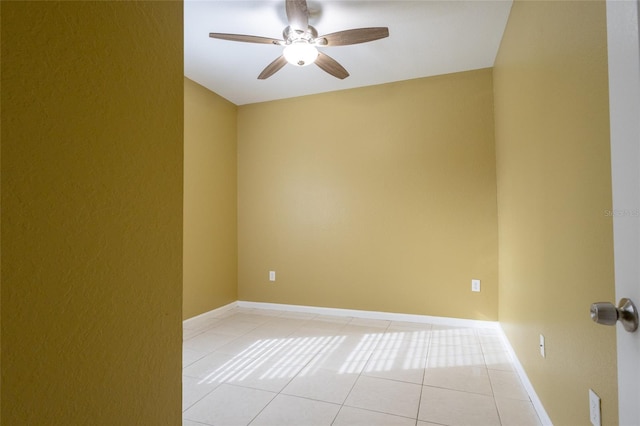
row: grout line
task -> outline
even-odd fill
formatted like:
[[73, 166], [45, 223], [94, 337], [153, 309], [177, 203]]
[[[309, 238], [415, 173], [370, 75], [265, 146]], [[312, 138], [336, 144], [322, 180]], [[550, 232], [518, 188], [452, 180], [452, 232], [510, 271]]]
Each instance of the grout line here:
[[373, 413], [381, 414], [394, 417], [398, 417], [406, 419], [411, 419], [411, 420], [415, 419], [413, 417], [409, 417], [397, 414], [395, 414], [383, 411], [379, 411], [372, 409], [353, 406], [348, 405], [344, 405], [348, 408], [352, 408]]
[[496, 411], [500, 425], [503, 425], [503, 420], [501, 416], [498, 408], [495, 394], [494, 385], [488, 370], [487, 364], [487, 360], [485, 350], [478, 336], [478, 338], [485, 367], [491, 391], [491, 396], [493, 401], [493, 405]]
[[358, 373], [358, 377], [354, 380], [353, 384], [349, 390], [342, 403], [338, 412], [334, 418], [331, 424], [335, 423], [336, 420], [340, 412], [341, 412], [353, 390], [362, 376], [362, 373], [371, 359], [372, 355], [373, 355], [373, 351], [372, 350], [363, 366], [362, 370]]
[[419, 416], [422, 399], [422, 395], [424, 390], [425, 382], [425, 378], [428, 366], [429, 356], [431, 352], [431, 347], [433, 340], [433, 336], [430, 332], [429, 338], [429, 342], [427, 348], [427, 352], [425, 356], [425, 365], [423, 370], [422, 379], [419, 398], [418, 403], [418, 407], [416, 415], [416, 419], [415, 426], [417, 426], [419, 421]]
[[247, 426], [248, 426], [254, 421], [255, 421], [258, 416], [270, 405], [279, 394], [280, 393], [276, 393], [266, 405], [260, 410], [256, 414], [247, 424]]
[[[198, 399], [190, 405], [182, 410], [182, 413], [184, 417], [184, 413], [195, 405], [207, 396], [216, 390], [222, 383], [220, 383], [212, 389], [200, 398]], [[186, 376], [189, 377], [191, 376]]]

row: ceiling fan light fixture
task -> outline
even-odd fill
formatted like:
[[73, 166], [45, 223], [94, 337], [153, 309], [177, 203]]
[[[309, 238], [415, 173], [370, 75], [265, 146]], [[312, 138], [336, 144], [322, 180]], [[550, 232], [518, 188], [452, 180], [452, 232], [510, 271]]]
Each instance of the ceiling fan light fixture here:
[[285, 9], [289, 25], [284, 28], [281, 40], [265, 37], [242, 34], [218, 33], [209, 33], [209, 37], [225, 40], [243, 42], [285, 46], [282, 54], [264, 68], [258, 76], [258, 80], [265, 80], [281, 69], [288, 63], [301, 68], [315, 62], [318, 67], [329, 74], [339, 79], [343, 79], [349, 76], [347, 70], [334, 59], [324, 53], [318, 51], [317, 47], [343, 46], [363, 43], [389, 37], [389, 31], [387, 27], [370, 27], [349, 29], [328, 34], [318, 37], [318, 31], [309, 22], [309, 9], [306, 0], [285, 0]]
[[301, 40], [295, 41], [285, 47], [283, 53], [284, 57], [290, 64], [301, 67], [308, 65], [314, 62], [318, 56], [318, 51], [315, 46], [311, 45], [305, 40]]

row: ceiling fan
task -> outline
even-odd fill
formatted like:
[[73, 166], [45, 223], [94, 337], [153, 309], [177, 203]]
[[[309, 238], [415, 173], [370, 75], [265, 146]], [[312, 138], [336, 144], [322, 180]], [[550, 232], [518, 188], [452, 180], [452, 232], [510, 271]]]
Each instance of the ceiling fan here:
[[285, 0], [286, 13], [289, 25], [284, 29], [282, 40], [272, 38], [248, 35], [217, 33], [209, 33], [209, 37], [224, 40], [285, 46], [282, 54], [265, 68], [259, 75], [257, 79], [267, 79], [288, 63], [297, 66], [304, 66], [314, 63], [326, 72], [340, 79], [347, 78], [349, 74], [344, 67], [328, 55], [318, 51], [317, 47], [341, 46], [362, 43], [384, 38], [389, 36], [388, 27], [376, 27], [352, 29], [319, 36], [317, 30], [309, 24], [309, 11], [306, 0]]

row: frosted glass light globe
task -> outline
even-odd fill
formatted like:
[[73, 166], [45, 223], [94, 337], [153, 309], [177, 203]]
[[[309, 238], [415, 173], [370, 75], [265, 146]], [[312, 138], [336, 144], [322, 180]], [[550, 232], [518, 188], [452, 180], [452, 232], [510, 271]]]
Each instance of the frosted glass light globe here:
[[286, 60], [293, 65], [302, 67], [310, 64], [314, 62], [318, 55], [318, 51], [316, 47], [303, 40], [295, 41], [291, 44], [285, 47], [283, 54]]

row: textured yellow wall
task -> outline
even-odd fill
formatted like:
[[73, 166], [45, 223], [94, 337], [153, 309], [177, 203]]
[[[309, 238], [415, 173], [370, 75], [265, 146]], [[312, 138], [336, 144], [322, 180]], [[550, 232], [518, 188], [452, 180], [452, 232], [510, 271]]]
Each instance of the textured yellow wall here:
[[2, 398], [2, 423], [8, 425], [178, 425], [181, 421], [181, 374], [183, 94], [182, 3], [176, 2], [2, 2]]
[[[1, 322], [2, 314], [2, 280], [1, 265], [0, 268], [0, 374], [2, 370], [2, 320]], [[2, 33], [1, 29], [2, 17], [2, 7], [0, 3], [0, 51], [1, 53], [2, 39], [1, 35]], [[2, 380], [0, 380], [0, 426], [2, 423], [1, 407], [2, 395]], [[0, 213], [2, 210], [2, 195], [2, 186], [0, 183]], [[2, 175], [1, 170], [2, 170], [1, 163], [1, 143], [2, 139], [0, 134], [0, 177]], [[0, 133], [1, 135], [1, 114], [2, 106], [0, 100]], [[0, 266], [2, 263], [2, 254], [1, 243], [0, 246]], [[2, 220], [0, 220], [0, 236], [1, 234], [2, 224]], [[0, 93], [2, 93], [1, 86], [2, 86], [0, 77]], [[1, 58], [0, 63], [1, 65]], [[1, 76], [1, 69], [0, 74]]]
[[[238, 107], [239, 298], [243, 300], [371, 310], [490, 320], [497, 320], [497, 236], [495, 158], [493, 134], [492, 72], [489, 69]], [[482, 293], [470, 292], [471, 278], [482, 279]], [[268, 270], [276, 270], [277, 282], [268, 282]]]
[[[544, 2], [516, 1], [513, 6], [494, 71], [498, 191], [500, 290], [500, 319], [515, 350], [554, 424], [561, 425], [589, 425], [588, 388], [594, 389], [602, 399], [603, 424], [617, 424], [615, 328], [599, 326], [589, 320], [589, 306], [593, 301], [614, 301], [612, 221], [604, 212], [611, 208], [611, 194], [605, 2]], [[546, 336], [547, 356], [544, 360], [538, 353], [539, 333]]]
[[236, 178], [237, 174], [236, 125], [237, 107], [233, 104], [185, 77], [184, 82], [184, 227], [183, 318], [189, 318], [237, 300], [237, 191]]

